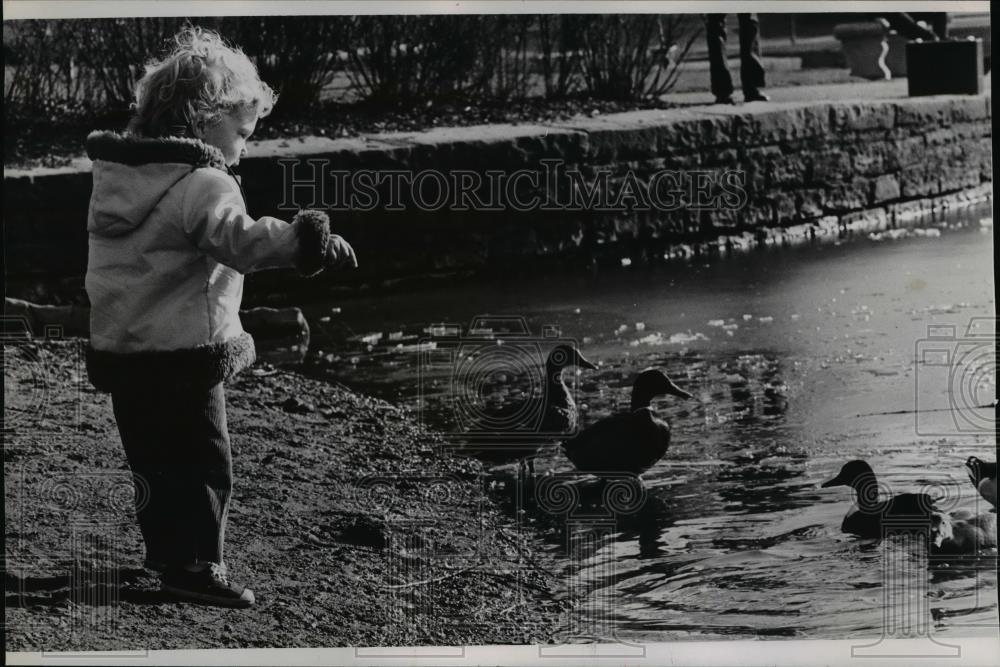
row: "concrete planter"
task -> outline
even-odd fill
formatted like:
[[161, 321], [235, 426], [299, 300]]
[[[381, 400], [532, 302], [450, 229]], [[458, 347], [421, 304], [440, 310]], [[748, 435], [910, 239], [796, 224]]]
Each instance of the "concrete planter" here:
[[888, 32], [884, 24], [876, 21], [838, 24], [834, 29], [834, 35], [841, 43], [843, 51], [852, 75], [874, 80], [888, 80], [892, 78], [892, 73], [886, 63], [886, 57], [889, 51]]

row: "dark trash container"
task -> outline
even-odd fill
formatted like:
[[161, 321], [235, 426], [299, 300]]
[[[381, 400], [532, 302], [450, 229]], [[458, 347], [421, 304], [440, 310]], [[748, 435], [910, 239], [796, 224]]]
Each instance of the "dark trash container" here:
[[919, 96], [949, 94], [960, 94], [977, 95], [983, 93], [983, 46], [981, 38], [963, 40], [948, 40], [928, 42], [909, 42], [906, 46], [908, 88], [910, 96]]

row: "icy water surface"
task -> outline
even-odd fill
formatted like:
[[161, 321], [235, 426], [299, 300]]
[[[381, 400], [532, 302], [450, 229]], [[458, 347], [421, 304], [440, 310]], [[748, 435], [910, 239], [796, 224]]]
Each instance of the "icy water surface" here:
[[[567, 584], [584, 602], [574, 632], [605, 638], [656, 640], [767, 636], [815, 638], [880, 637], [885, 607], [896, 620], [906, 611], [940, 637], [997, 635], [996, 553], [928, 565], [923, 547], [894, 540], [881, 543], [842, 535], [838, 526], [854, 500], [846, 487], [819, 489], [848, 459], [865, 458], [892, 492], [927, 490], [948, 496], [942, 507], [977, 509], [977, 499], [962, 466], [967, 457], [995, 458], [994, 410], [977, 408], [995, 397], [995, 361], [984, 373], [982, 360], [994, 356], [991, 318], [995, 316], [992, 224], [989, 212], [967, 214], [964, 228], [787, 250], [775, 249], [706, 264], [643, 268], [493, 285], [455, 286], [418, 293], [344, 302], [338, 309], [312, 308], [314, 347], [329, 346], [329, 373], [342, 382], [408, 406], [440, 429], [460, 429], [469, 398], [452, 396], [448, 370], [427, 367], [425, 354], [441, 323], [469, 324], [475, 315], [524, 316], [543, 356], [547, 349], [543, 331], [578, 341], [582, 353], [601, 368], [566, 375], [577, 397], [583, 427], [627, 405], [634, 376], [646, 366], [662, 367], [695, 400], [661, 399], [655, 404], [674, 426], [673, 442], [665, 458], [643, 476], [645, 497], [609, 518], [578, 510], [552, 512], [552, 502], [538, 504], [537, 488], [517, 488], [513, 466], [497, 469], [496, 498], [529, 529], [543, 535], [564, 566]], [[552, 447], [536, 463], [538, 479], [570, 473], [573, 467]], [[498, 390], [505, 377], [483, 377], [481, 401], [518, 402], [518, 391]], [[580, 504], [601, 489], [583, 479]], [[904, 605], [898, 586], [915, 593], [919, 604]]]

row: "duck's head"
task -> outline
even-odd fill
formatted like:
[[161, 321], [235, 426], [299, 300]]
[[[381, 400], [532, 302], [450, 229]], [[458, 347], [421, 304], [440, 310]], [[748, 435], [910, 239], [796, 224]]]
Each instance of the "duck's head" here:
[[648, 406], [653, 398], [664, 395], [671, 395], [686, 399], [692, 398], [692, 394], [679, 388], [662, 370], [651, 368], [643, 371], [638, 375], [633, 385], [632, 396], [632, 409]]
[[861, 485], [875, 481], [875, 476], [871, 467], [864, 460], [853, 460], [843, 465], [838, 475], [822, 484], [820, 488], [827, 488], [837, 486], [849, 486], [857, 489]]
[[931, 537], [934, 547], [939, 548], [947, 541], [954, 541], [954, 528], [950, 517], [946, 514], [939, 512], [935, 512], [931, 514]]
[[596, 371], [598, 367], [587, 359], [573, 346], [566, 344], [560, 344], [551, 351], [546, 361], [548, 368], [558, 372], [567, 367], [578, 367]]
[[982, 478], [983, 474], [982, 468], [983, 466], [983, 462], [975, 456], [970, 456], [965, 463], [970, 472], [970, 476], [974, 484], [978, 484]]

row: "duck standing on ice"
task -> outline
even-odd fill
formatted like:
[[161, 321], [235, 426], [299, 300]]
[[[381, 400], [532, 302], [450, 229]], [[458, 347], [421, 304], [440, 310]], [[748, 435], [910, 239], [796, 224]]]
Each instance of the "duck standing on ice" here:
[[668, 395], [689, 399], [692, 395], [676, 386], [665, 373], [657, 369], [647, 369], [640, 373], [634, 383], [629, 411], [610, 416], [591, 425], [563, 443], [562, 448], [567, 457], [579, 471], [599, 475], [603, 473], [628, 473], [638, 475], [647, 470], [662, 458], [669, 446], [671, 431], [670, 424], [658, 415], [651, 405], [653, 399], [659, 396]]
[[857, 494], [857, 509], [848, 513], [842, 523], [842, 531], [868, 538], [879, 538], [884, 536], [885, 524], [905, 519], [926, 519], [930, 526], [931, 515], [934, 510], [932, 498], [926, 494], [903, 493], [884, 500], [879, 500], [878, 487], [875, 475], [871, 467], [864, 460], [855, 460], [847, 462], [834, 478], [822, 484], [821, 489], [837, 486], [850, 486]]
[[983, 461], [974, 456], [968, 458], [965, 465], [969, 470], [969, 477], [973, 485], [979, 492], [981, 496], [996, 508], [997, 504], [997, 463]]

